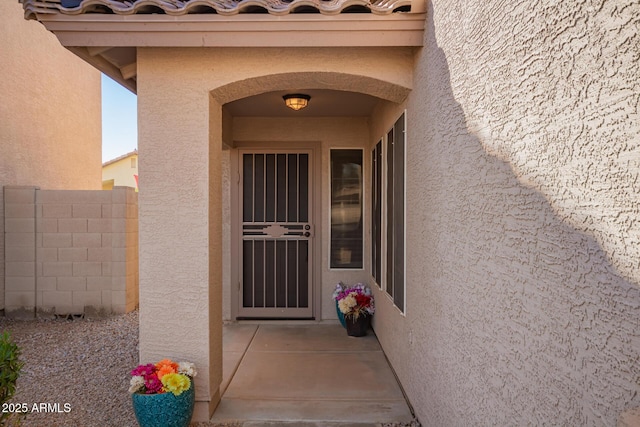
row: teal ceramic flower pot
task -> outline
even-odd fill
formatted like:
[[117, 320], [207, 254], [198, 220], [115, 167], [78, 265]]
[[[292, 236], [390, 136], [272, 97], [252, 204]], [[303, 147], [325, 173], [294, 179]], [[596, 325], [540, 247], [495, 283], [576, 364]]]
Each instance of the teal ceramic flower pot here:
[[335, 301], [336, 306], [336, 310], [338, 318], [341, 324], [344, 328], [346, 328], [346, 324], [344, 314], [340, 311], [338, 303], [338, 301]]
[[176, 396], [172, 393], [152, 394], [142, 394], [136, 393], [132, 394], [132, 400], [134, 412], [139, 425], [142, 427], [188, 427], [194, 411], [195, 397], [194, 385], [192, 384], [190, 389]]

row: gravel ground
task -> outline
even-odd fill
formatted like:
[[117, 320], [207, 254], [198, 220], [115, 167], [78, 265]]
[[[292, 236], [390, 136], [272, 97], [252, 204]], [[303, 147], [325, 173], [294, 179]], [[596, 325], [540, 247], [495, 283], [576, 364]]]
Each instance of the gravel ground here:
[[[0, 331], [9, 330], [13, 340], [21, 350], [21, 359], [24, 363], [12, 403], [26, 406], [27, 414], [22, 420], [21, 427], [132, 427], [137, 426], [128, 391], [130, 377], [129, 373], [138, 363], [138, 311], [129, 314], [100, 319], [52, 320], [11, 320], [0, 316]], [[242, 423], [219, 424], [197, 423], [196, 427], [241, 427]], [[408, 424], [385, 424], [381, 427], [420, 427], [416, 421]], [[271, 427], [278, 423], [266, 423]]]
[[[27, 405], [28, 411], [20, 426], [27, 427], [59, 426], [88, 427], [124, 427], [137, 425], [133, 412], [128, 391], [129, 373], [138, 363], [138, 313], [135, 311], [129, 314], [100, 319], [56, 320], [33, 320], [27, 321], [9, 320], [0, 316], [0, 331], [9, 330], [13, 340], [21, 350], [21, 359], [24, 363], [12, 403]], [[38, 409], [42, 403], [59, 404], [59, 408], [52, 404], [41, 412], [34, 410], [34, 403]]]

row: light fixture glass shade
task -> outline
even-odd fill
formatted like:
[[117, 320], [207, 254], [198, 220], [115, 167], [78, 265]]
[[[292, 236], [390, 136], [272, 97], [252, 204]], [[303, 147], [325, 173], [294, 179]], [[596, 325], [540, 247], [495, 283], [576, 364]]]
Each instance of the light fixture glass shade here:
[[305, 108], [308, 104], [309, 99], [310, 101], [310, 96], [303, 94], [290, 94], [283, 96], [286, 106], [296, 111]]

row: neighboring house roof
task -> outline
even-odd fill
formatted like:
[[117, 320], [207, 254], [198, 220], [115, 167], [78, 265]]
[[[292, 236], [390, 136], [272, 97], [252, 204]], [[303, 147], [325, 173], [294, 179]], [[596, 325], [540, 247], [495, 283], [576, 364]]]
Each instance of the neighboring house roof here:
[[110, 160], [102, 164], [103, 168], [104, 167], [122, 160], [134, 155], [138, 155], [137, 149], [133, 151], [122, 155], [116, 158]]
[[102, 184], [103, 190], [109, 190], [116, 186], [126, 186], [135, 188], [138, 192], [138, 165], [137, 161], [138, 153], [137, 149], [133, 151], [103, 163], [102, 168]]
[[127, 0], [62, 0], [56, 2], [37, 0], [23, 0], [25, 11], [33, 13], [49, 13], [56, 12], [69, 15], [75, 15], [89, 13], [101, 13], [122, 15], [145, 14], [165, 14], [175, 16], [190, 14], [207, 14], [214, 13], [227, 16], [242, 13], [262, 13], [266, 12], [272, 15], [286, 15], [292, 13], [305, 13], [316, 11], [325, 15], [334, 15], [346, 12], [353, 12], [372, 13], [378, 15], [385, 15], [400, 11], [409, 11], [412, 1], [408, 0], [260, 0]]

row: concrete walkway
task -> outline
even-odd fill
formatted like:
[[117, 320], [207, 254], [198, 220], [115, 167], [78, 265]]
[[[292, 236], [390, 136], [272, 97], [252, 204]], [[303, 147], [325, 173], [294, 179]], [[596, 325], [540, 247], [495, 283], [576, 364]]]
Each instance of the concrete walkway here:
[[339, 425], [370, 426], [385, 423], [410, 423], [413, 418], [395, 377], [373, 332], [362, 338], [348, 337], [342, 326], [310, 324], [295, 325], [253, 324], [224, 325], [223, 355], [224, 377], [221, 388], [222, 399], [211, 420], [212, 424], [253, 426], [276, 425]]

